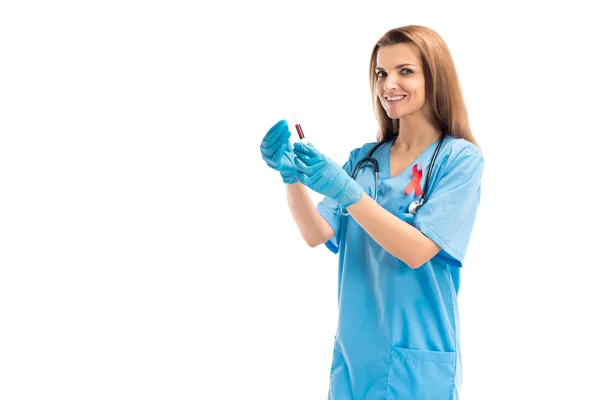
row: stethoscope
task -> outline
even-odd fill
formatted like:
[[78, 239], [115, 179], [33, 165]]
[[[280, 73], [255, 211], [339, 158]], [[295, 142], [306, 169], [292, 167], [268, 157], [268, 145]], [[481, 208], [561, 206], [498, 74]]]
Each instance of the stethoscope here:
[[[378, 183], [379, 167], [377, 159], [372, 156], [378, 148], [389, 141], [394, 141], [398, 135], [397, 133], [387, 140], [379, 142], [371, 149], [366, 157], [360, 160], [353, 170], [351, 177], [355, 179], [358, 171], [363, 165], [366, 167], [370, 165], [373, 168], [375, 177], [375, 185], [374, 200], [377, 201], [378, 193]], [[412, 202], [408, 208], [408, 213], [415, 215], [425, 202], [427, 197], [429, 186], [431, 173], [433, 169], [437, 156], [443, 141], [447, 135], [444, 132], [433, 154], [428, 170], [425, 187], [422, 194], [421, 198]], [[342, 207], [340, 207], [341, 214], [345, 216], [350, 214]]]

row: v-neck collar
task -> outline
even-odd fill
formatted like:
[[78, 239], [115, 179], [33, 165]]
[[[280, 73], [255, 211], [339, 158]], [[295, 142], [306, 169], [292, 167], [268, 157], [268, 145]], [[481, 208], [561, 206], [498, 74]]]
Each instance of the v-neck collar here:
[[380, 171], [381, 175], [384, 175], [379, 179], [386, 180], [393, 180], [399, 178], [407, 173], [412, 174], [412, 169], [415, 164], [425, 165], [425, 161], [422, 160], [428, 155], [439, 143], [441, 139], [437, 139], [436, 141], [432, 143], [427, 147], [403, 170], [397, 175], [391, 178], [391, 153], [392, 145], [394, 141], [390, 141], [386, 144], [387, 148], [383, 152], [384, 161], [383, 159], [381, 164], [385, 167], [385, 171]]

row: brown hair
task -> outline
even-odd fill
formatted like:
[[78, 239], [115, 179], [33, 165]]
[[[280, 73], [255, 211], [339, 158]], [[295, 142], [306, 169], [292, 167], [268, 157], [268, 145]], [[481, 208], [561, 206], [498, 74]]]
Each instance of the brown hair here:
[[426, 98], [430, 105], [439, 128], [451, 136], [464, 139], [474, 144], [478, 145], [470, 130], [468, 116], [455, 66], [447, 46], [441, 37], [433, 30], [423, 26], [409, 25], [389, 30], [381, 37], [373, 48], [370, 62], [369, 77], [374, 109], [379, 126], [377, 137], [378, 141], [389, 139], [399, 131], [399, 120], [391, 120], [378, 99], [375, 89], [377, 78], [375, 69], [377, 54], [380, 47], [401, 43], [410, 43], [415, 44], [420, 53], [425, 75]]

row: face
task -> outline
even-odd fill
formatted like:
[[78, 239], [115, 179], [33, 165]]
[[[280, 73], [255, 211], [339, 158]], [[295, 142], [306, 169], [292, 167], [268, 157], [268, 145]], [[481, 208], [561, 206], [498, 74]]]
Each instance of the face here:
[[425, 112], [426, 100], [425, 77], [420, 55], [416, 46], [410, 42], [379, 47], [376, 62], [376, 93], [383, 107], [390, 118], [397, 119]]

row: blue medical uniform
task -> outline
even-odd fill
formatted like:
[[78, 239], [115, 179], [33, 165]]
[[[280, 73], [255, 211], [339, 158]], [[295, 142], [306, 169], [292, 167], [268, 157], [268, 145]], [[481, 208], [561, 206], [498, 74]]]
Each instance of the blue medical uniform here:
[[[484, 163], [483, 157], [476, 146], [465, 140], [447, 136], [442, 144], [432, 171], [428, 199], [415, 216], [407, 212], [409, 204], [419, 198], [414, 191], [407, 196], [403, 190], [411, 183], [414, 163], [422, 166], [421, 188], [425, 185], [429, 164], [438, 142], [433, 143], [401, 174], [392, 178], [389, 169], [391, 142], [382, 145], [373, 155], [380, 164], [378, 203], [385, 209], [419, 230], [442, 249], [439, 253], [419, 268], [413, 270], [375, 242], [351, 216], [342, 216], [338, 204], [326, 196], [318, 205], [318, 210], [334, 230], [334, 237], [324, 244], [333, 252], [339, 254], [338, 297], [339, 314], [332, 361], [329, 394], [329, 400], [412, 400], [457, 400], [462, 380], [459, 323], [457, 299], [460, 282], [460, 274], [480, 199], [480, 184]], [[372, 198], [374, 188], [373, 169], [361, 167], [355, 179]], [[344, 168], [350, 175], [356, 165], [376, 143], [369, 143], [352, 151]]]

